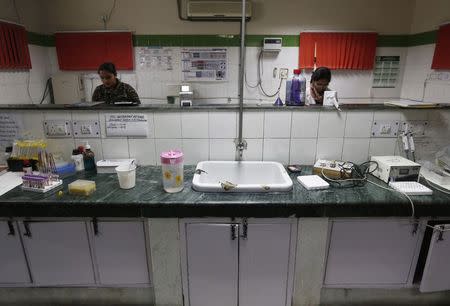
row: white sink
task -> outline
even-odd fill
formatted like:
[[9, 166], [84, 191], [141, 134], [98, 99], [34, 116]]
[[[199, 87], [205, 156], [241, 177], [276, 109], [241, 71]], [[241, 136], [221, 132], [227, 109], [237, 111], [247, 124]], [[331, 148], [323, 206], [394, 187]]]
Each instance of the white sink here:
[[193, 178], [193, 189], [198, 191], [207, 192], [286, 192], [292, 190], [293, 183], [282, 164], [277, 162], [261, 161], [244, 161], [240, 162], [232, 161], [202, 161], [197, 164], [196, 171]]

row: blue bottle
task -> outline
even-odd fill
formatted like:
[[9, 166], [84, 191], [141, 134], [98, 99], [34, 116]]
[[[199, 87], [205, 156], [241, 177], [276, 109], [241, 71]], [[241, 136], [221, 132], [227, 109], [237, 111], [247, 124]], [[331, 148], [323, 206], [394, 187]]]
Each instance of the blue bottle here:
[[286, 105], [300, 106], [305, 104], [306, 81], [306, 78], [302, 75], [300, 75], [300, 69], [294, 69], [294, 75], [292, 79], [288, 79], [286, 83], [286, 96], [285, 101]]

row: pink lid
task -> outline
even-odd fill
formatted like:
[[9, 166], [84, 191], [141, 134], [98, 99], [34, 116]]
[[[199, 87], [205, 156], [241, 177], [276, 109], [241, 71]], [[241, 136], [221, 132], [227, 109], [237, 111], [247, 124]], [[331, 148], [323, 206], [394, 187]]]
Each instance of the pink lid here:
[[171, 151], [163, 152], [160, 155], [162, 164], [175, 164], [182, 163], [183, 161], [183, 154], [181, 151], [177, 150], [169, 150]]

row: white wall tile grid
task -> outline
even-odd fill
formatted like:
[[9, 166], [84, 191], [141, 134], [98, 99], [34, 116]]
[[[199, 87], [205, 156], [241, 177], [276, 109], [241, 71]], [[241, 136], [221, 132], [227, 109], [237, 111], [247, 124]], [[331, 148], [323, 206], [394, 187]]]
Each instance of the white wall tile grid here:
[[[375, 120], [395, 121], [414, 120], [428, 120], [429, 126], [426, 136], [417, 138], [417, 157], [428, 156], [438, 147], [450, 144], [450, 110], [391, 110], [373, 111], [351, 110], [339, 113], [327, 110], [319, 111], [244, 111], [244, 137], [247, 141], [248, 148], [244, 153], [244, 160], [273, 160], [286, 163], [312, 164], [317, 158], [344, 159], [362, 163], [372, 155], [390, 155], [400, 153], [397, 138], [372, 138], [370, 134], [371, 123]], [[24, 123], [24, 134], [39, 138], [44, 138], [42, 121], [50, 119], [81, 120], [100, 120], [102, 126], [101, 137], [92, 139], [48, 139], [50, 149], [60, 153], [68, 159], [72, 148], [89, 142], [98, 158], [137, 158], [140, 165], [159, 165], [159, 153], [169, 149], [180, 149], [184, 151], [186, 164], [195, 164], [201, 160], [234, 160], [235, 145], [234, 141], [237, 136], [237, 111], [167, 112], [146, 113], [149, 120], [149, 129], [148, 138], [130, 137], [115, 138], [105, 136], [104, 129], [106, 112], [78, 111], [69, 112], [51, 111], [42, 112], [36, 111], [17, 113]]]

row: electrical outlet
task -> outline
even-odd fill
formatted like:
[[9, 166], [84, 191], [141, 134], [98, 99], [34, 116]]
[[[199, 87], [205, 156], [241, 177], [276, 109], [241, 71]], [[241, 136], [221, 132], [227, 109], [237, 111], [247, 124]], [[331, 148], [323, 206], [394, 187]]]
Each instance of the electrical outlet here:
[[425, 120], [414, 120], [410, 121], [403, 121], [401, 131], [404, 132], [411, 133], [416, 137], [421, 137], [426, 136], [426, 132], [429, 125], [429, 122]]
[[67, 138], [72, 136], [72, 131], [70, 121], [66, 120], [47, 120], [45, 121], [44, 122], [44, 128], [47, 138]]
[[288, 75], [288, 68], [280, 68], [280, 75], [279, 73], [280, 79], [287, 79]]
[[400, 126], [400, 122], [398, 121], [374, 121], [372, 125], [371, 137], [392, 138], [393, 138], [397, 137], [399, 132]]
[[73, 130], [73, 134], [75, 138], [98, 138], [101, 136], [100, 131], [100, 125], [99, 121], [93, 120], [74, 120], [72, 124]]

